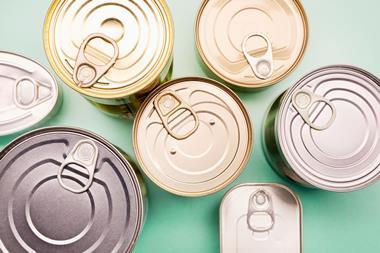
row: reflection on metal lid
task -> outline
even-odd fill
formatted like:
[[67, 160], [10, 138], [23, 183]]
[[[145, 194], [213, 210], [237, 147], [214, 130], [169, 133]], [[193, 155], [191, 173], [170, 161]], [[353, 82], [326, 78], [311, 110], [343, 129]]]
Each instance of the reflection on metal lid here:
[[[270, 1], [264, 0], [205, 0], [200, 8], [196, 24], [196, 41], [199, 53], [206, 64], [214, 73], [227, 82], [242, 87], [255, 88], [267, 86], [278, 82], [290, 73], [300, 61], [305, 51], [308, 35], [308, 28], [306, 15], [301, 4], [298, 0], [291, 1], [285, 0], [274, 0]], [[253, 64], [252, 58], [265, 60]]]
[[363, 70], [349, 66], [329, 66], [312, 72], [304, 77], [288, 91], [282, 100], [280, 110], [277, 116], [277, 123], [276, 127], [278, 143], [289, 167], [295, 171], [301, 178], [310, 184], [320, 188], [336, 191], [347, 191], [359, 189], [376, 180], [380, 172], [380, 80], [367, 72]]
[[195, 196], [211, 194], [219, 190], [235, 179], [243, 169], [250, 155], [252, 143], [252, 128], [248, 114], [240, 100], [233, 92], [216, 82], [208, 79], [191, 77], [175, 80], [163, 85], [155, 91], [146, 99], [135, 120], [133, 133], [134, 137], [134, 149], [141, 166], [145, 172], [157, 185], [175, 194], [186, 196]]
[[220, 207], [220, 229], [221, 253], [249, 253], [253, 252], [278, 253], [286, 252], [297, 253], [302, 253], [302, 209], [301, 204], [297, 196], [291, 190], [286, 187], [281, 185], [267, 183], [269, 184], [245, 184], [234, 187], [233, 189], [226, 193]]
[[19, 131], [24, 130], [36, 124], [46, 118], [53, 110], [58, 103], [59, 94], [58, 85], [54, 79], [46, 69], [34, 61], [16, 54], [5, 52], [0, 52], [0, 136], [15, 133]]

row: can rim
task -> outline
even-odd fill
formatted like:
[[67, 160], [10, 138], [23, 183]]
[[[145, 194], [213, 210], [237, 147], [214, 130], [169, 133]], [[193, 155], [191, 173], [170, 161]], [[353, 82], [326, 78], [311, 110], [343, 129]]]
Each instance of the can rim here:
[[[279, 148], [280, 154], [282, 159], [290, 169], [291, 169], [307, 183], [313, 186], [324, 190], [336, 192], [349, 192], [363, 189], [373, 182], [378, 180], [380, 175], [380, 164], [366, 174], [351, 181], [340, 182], [330, 181], [325, 179], [315, 180], [309, 177], [310, 173], [303, 169], [291, 165], [297, 164], [298, 159], [291, 156], [288, 152], [284, 152], [283, 147], [287, 144], [279, 137], [282, 118], [288, 108], [285, 107], [285, 103], [281, 102], [280, 107], [277, 113], [275, 121], [275, 136], [276, 144]], [[363, 75], [376, 83], [377, 83], [380, 88], [380, 79], [366, 70], [355, 66], [343, 64], [337, 64], [333, 65], [329, 65], [315, 69], [301, 77], [295, 84], [286, 91], [281, 101], [286, 101], [289, 99], [296, 88], [307, 79], [320, 72], [333, 69], [337, 70], [337, 69], [341, 70], [352, 71]]]
[[303, 42], [301, 51], [300, 51], [296, 60], [286, 72], [277, 78], [271, 81], [260, 84], [248, 84], [234, 80], [225, 76], [214, 68], [211, 63], [207, 58], [201, 45], [199, 32], [200, 19], [206, 6], [210, 0], [203, 0], [199, 8], [197, 16], [195, 23], [195, 41], [198, 53], [203, 61], [210, 70], [217, 76], [223, 80], [231, 84], [241, 88], [257, 89], [271, 86], [281, 81], [290, 75], [303, 59], [308, 44], [309, 36], [309, 31], [308, 20], [305, 9], [299, 0], [292, 0], [292, 1], [298, 9], [301, 15], [302, 19], [305, 36]]
[[131, 242], [128, 246], [128, 252], [134, 248], [136, 244], [139, 235], [142, 229], [143, 223], [144, 204], [143, 195], [139, 186], [138, 180], [137, 176], [128, 160], [124, 158], [121, 152], [115, 147], [107, 140], [99, 135], [87, 130], [81, 128], [73, 127], [51, 126], [53, 127], [46, 127], [33, 130], [18, 137], [4, 147], [0, 152], [0, 161], [6, 155], [11, 152], [22, 143], [30, 138], [50, 133], [59, 132], [68, 132], [76, 134], [79, 134], [93, 138], [101, 143], [114, 154], [117, 158], [124, 166], [124, 168], [130, 177], [133, 184], [133, 187], [136, 192], [137, 206], [140, 209], [137, 213], [137, 225], [135, 229], [134, 235]]
[[0, 136], [5, 136], [18, 133], [34, 126], [48, 117], [57, 105], [60, 104], [61, 89], [60, 88], [55, 77], [54, 76], [46, 67], [37, 61], [21, 54], [3, 50], [0, 50], [0, 54], [6, 54], [11, 55], [22, 58], [26, 60], [34, 63], [43, 69], [52, 79], [56, 90], [56, 94], [53, 96], [54, 100], [54, 104], [48, 112], [39, 120], [33, 123], [28, 124], [23, 126], [22, 128], [12, 129], [8, 131], [4, 131]]
[[[169, 81], [155, 89], [144, 101], [140, 107], [137, 113], [133, 124], [132, 131], [133, 136], [132, 137], [134, 151], [141, 168], [151, 181], [161, 188], [175, 195], [189, 197], [197, 197], [209, 195], [217, 192], [224, 188], [238, 178], [247, 165], [253, 150], [253, 145], [254, 140], [253, 131], [253, 125], [248, 112], [240, 98], [229, 88], [217, 81], [208, 78], [200, 77], [182, 77]], [[243, 159], [239, 167], [230, 178], [214, 188], [208, 190], [196, 192], [189, 192], [178, 190], [164, 184], [157, 179], [150, 173], [150, 169], [146, 166], [143, 159], [140, 154], [137, 138], [137, 129], [143, 113], [146, 107], [150, 102], [159, 92], [168, 87], [175, 84], [189, 81], [195, 81], [206, 82], [219, 88], [226, 92], [236, 101], [244, 116], [247, 126], [248, 136], [250, 137], [247, 144], [248, 146]]]
[[150, 77], [141, 79], [136, 83], [127, 88], [123, 87], [114, 90], [119, 90], [119, 92], [105, 93], [96, 93], [91, 91], [91, 89], [83, 89], [77, 86], [71, 78], [66, 78], [66, 76], [63, 69], [59, 67], [58, 61], [56, 61], [57, 56], [54, 56], [52, 52], [57, 49], [51, 47], [49, 42], [51, 41], [50, 27], [56, 25], [51, 23], [54, 16], [54, 12], [57, 8], [61, 0], [53, 0], [48, 9], [43, 26], [43, 38], [44, 50], [50, 64], [55, 72], [64, 83], [72, 89], [85, 96], [97, 99], [120, 99], [129, 96], [145, 89], [151, 85], [160, 75], [172, 57], [174, 46], [174, 25], [171, 13], [167, 3], [163, 0], [154, 0], [157, 4], [157, 6], [162, 14], [164, 14], [163, 18], [167, 26], [167, 42], [162, 50], [161, 56], [157, 62], [152, 68], [156, 70], [151, 72]]

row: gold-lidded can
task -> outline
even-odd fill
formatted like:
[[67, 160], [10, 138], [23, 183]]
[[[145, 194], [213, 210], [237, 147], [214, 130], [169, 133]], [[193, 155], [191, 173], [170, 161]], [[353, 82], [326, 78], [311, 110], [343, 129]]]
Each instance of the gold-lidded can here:
[[209, 79], [197, 77], [189, 77], [171, 81], [159, 87], [148, 96], [137, 113], [133, 129], [133, 144], [136, 156], [141, 168], [150, 179], [160, 187], [176, 195], [191, 197], [208, 195], [219, 191], [237, 178], [245, 167], [251, 154], [253, 139], [251, 121], [248, 113], [238, 96], [224, 85]]
[[199, 11], [196, 22], [196, 42], [199, 53], [203, 61], [212, 72], [227, 83], [236, 88], [244, 89], [265, 87], [276, 83], [284, 78], [298, 65], [304, 54], [308, 38], [308, 24], [306, 14], [299, 0], [290, 1], [286, 0], [275, 0], [271, 1], [261, 0], [247, 0], [243, 1], [225, 0], [204, 0]]
[[46, 53], [50, 63], [57, 74], [67, 85], [84, 96], [103, 111], [116, 115], [133, 116], [145, 95], [159, 84], [170, 78], [172, 62], [172, 55], [174, 40], [174, 29], [171, 15], [168, 7], [164, 0], [146, 0], [137, 2], [125, 0], [107, 0], [93, 1], [79, 0], [75, 1], [63, 0], [54, 0], [49, 8], [44, 25], [44, 44]]

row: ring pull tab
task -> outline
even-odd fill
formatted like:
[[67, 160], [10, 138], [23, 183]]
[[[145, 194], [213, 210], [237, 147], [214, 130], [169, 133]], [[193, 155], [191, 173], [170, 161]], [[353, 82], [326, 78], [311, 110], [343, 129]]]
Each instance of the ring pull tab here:
[[253, 193], [250, 197], [248, 209], [247, 219], [247, 223], [250, 230], [254, 232], [264, 232], [268, 231], [273, 228], [274, 222], [274, 217], [272, 201], [270, 197], [266, 192], [262, 190], [258, 190], [257, 192]]
[[[61, 165], [58, 171], [58, 180], [60, 185], [65, 189], [72, 192], [77, 194], [82, 193], [88, 190], [92, 183], [94, 178], [95, 170], [96, 165], [98, 157], [98, 148], [95, 143], [91, 140], [80, 140], [68, 155]], [[77, 189], [68, 186], [63, 182], [62, 178], [62, 174], [65, 168], [70, 165], [76, 165], [87, 170], [89, 174], [89, 178], [87, 184], [83, 188]]]
[[[292, 97], [292, 103], [294, 107], [301, 116], [306, 123], [312, 128], [318, 130], [324, 130], [330, 127], [334, 121], [336, 117], [336, 110], [335, 106], [331, 102], [331, 101], [324, 97], [315, 94], [310, 91], [303, 89], [304, 90], [299, 90], [294, 93]], [[322, 125], [318, 125], [312, 122], [309, 116], [309, 114], [314, 105], [317, 105], [318, 101], [327, 104], [331, 108], [332, 114], [330, 118], [326, 124]]]
[[[197, 115], [193, 109], [178, 96], [172, 91], [165, 91], [156, 96], [153, 102], [155, 108], [165, 128], [170, 135], [176, 139], [180, 140], [185, 139], [192, 135], [199, 127], [199, 119]], [[184, 134], [178, 134], [173, 131], [177, 124], [188, 117], [189, 113], [194, 119], [194, 126], [189, 131]]]
[[[251, 67], [252, 70], [257, 77], [261, 79], [267, 79], [271, 77], [273, 73], [274, 69], [273, 64], [273, 59], [272, 48], [271, 44], [269, 40], [265, 35], [258, 33], [253, 33], [248, 35], [244, 38], [244, 39], [242, 43], [242, 50], [246, 59]], [[262, 56], [258, 57], [255, 57], [249, 54], [247, 49], [246, 47], [248, 40], [253, 37], [259, 37], [265, 40], [265, 41], [267, 45], [267, 49], [266, 53]]]
[[28, 109], [47, 100], [51, 97], [51, 92], [48, 88], [41, 85], [34, 79], [30, 77], [26, 76], [27, 77], [22, 77], [16, 81], [14, 88], [13, 97], [14, 102], [16, 106], [22, 109]]
[[[77, 56], [73, 73], [73, 79], [76, 84], [80, 87], [84, 88], [88, 88], [92, 86], [115, 64], [117, 59], [119, 55], [119, 48], [116, 41], [105, 35], [100, 33], [95, 33], [90, 35], [82, 42]], [[86, 58], [85, 54], [85, 50], [89, 43], [96, 38], [101, 39], [109, 43], [113, 46], [114, 53], [111, 59], [107, 64], [103, 65], [97, 65], [92, 63]]]

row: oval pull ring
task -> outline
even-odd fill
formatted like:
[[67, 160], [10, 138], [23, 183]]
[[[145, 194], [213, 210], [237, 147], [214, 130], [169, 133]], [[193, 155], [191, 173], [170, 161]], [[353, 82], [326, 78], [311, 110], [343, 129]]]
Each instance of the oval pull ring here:
[[263, 190], [258, 190], [250, 196], [248, 208], [247, 219], [247, 223], [250, 230], [254, 232], [265, 232], [271, 230], [274, 225], [274, 217], [273, 206], [272, 201], [269, 195]]
[[[73, 79], [76, 84], [80, 87], [84, 88], [88, 88], [92, 86], [105, 74], [106, 74], [109, 69], [115, 64], [117, 59], [119, 55], [119, 48], [115, 40], [103, 34], [99, 33], [90, 34], [82, 43], [77, 56], [73, 73]], [[114, 52], [113, 56], [107, 64], [103, 65], [97, 65], [92, 63], [86, 58], [85, 54], [85, 50], [87, 46], [90, 42], [97, 38], [101, 39], [109, 43], [113, 46]]]

